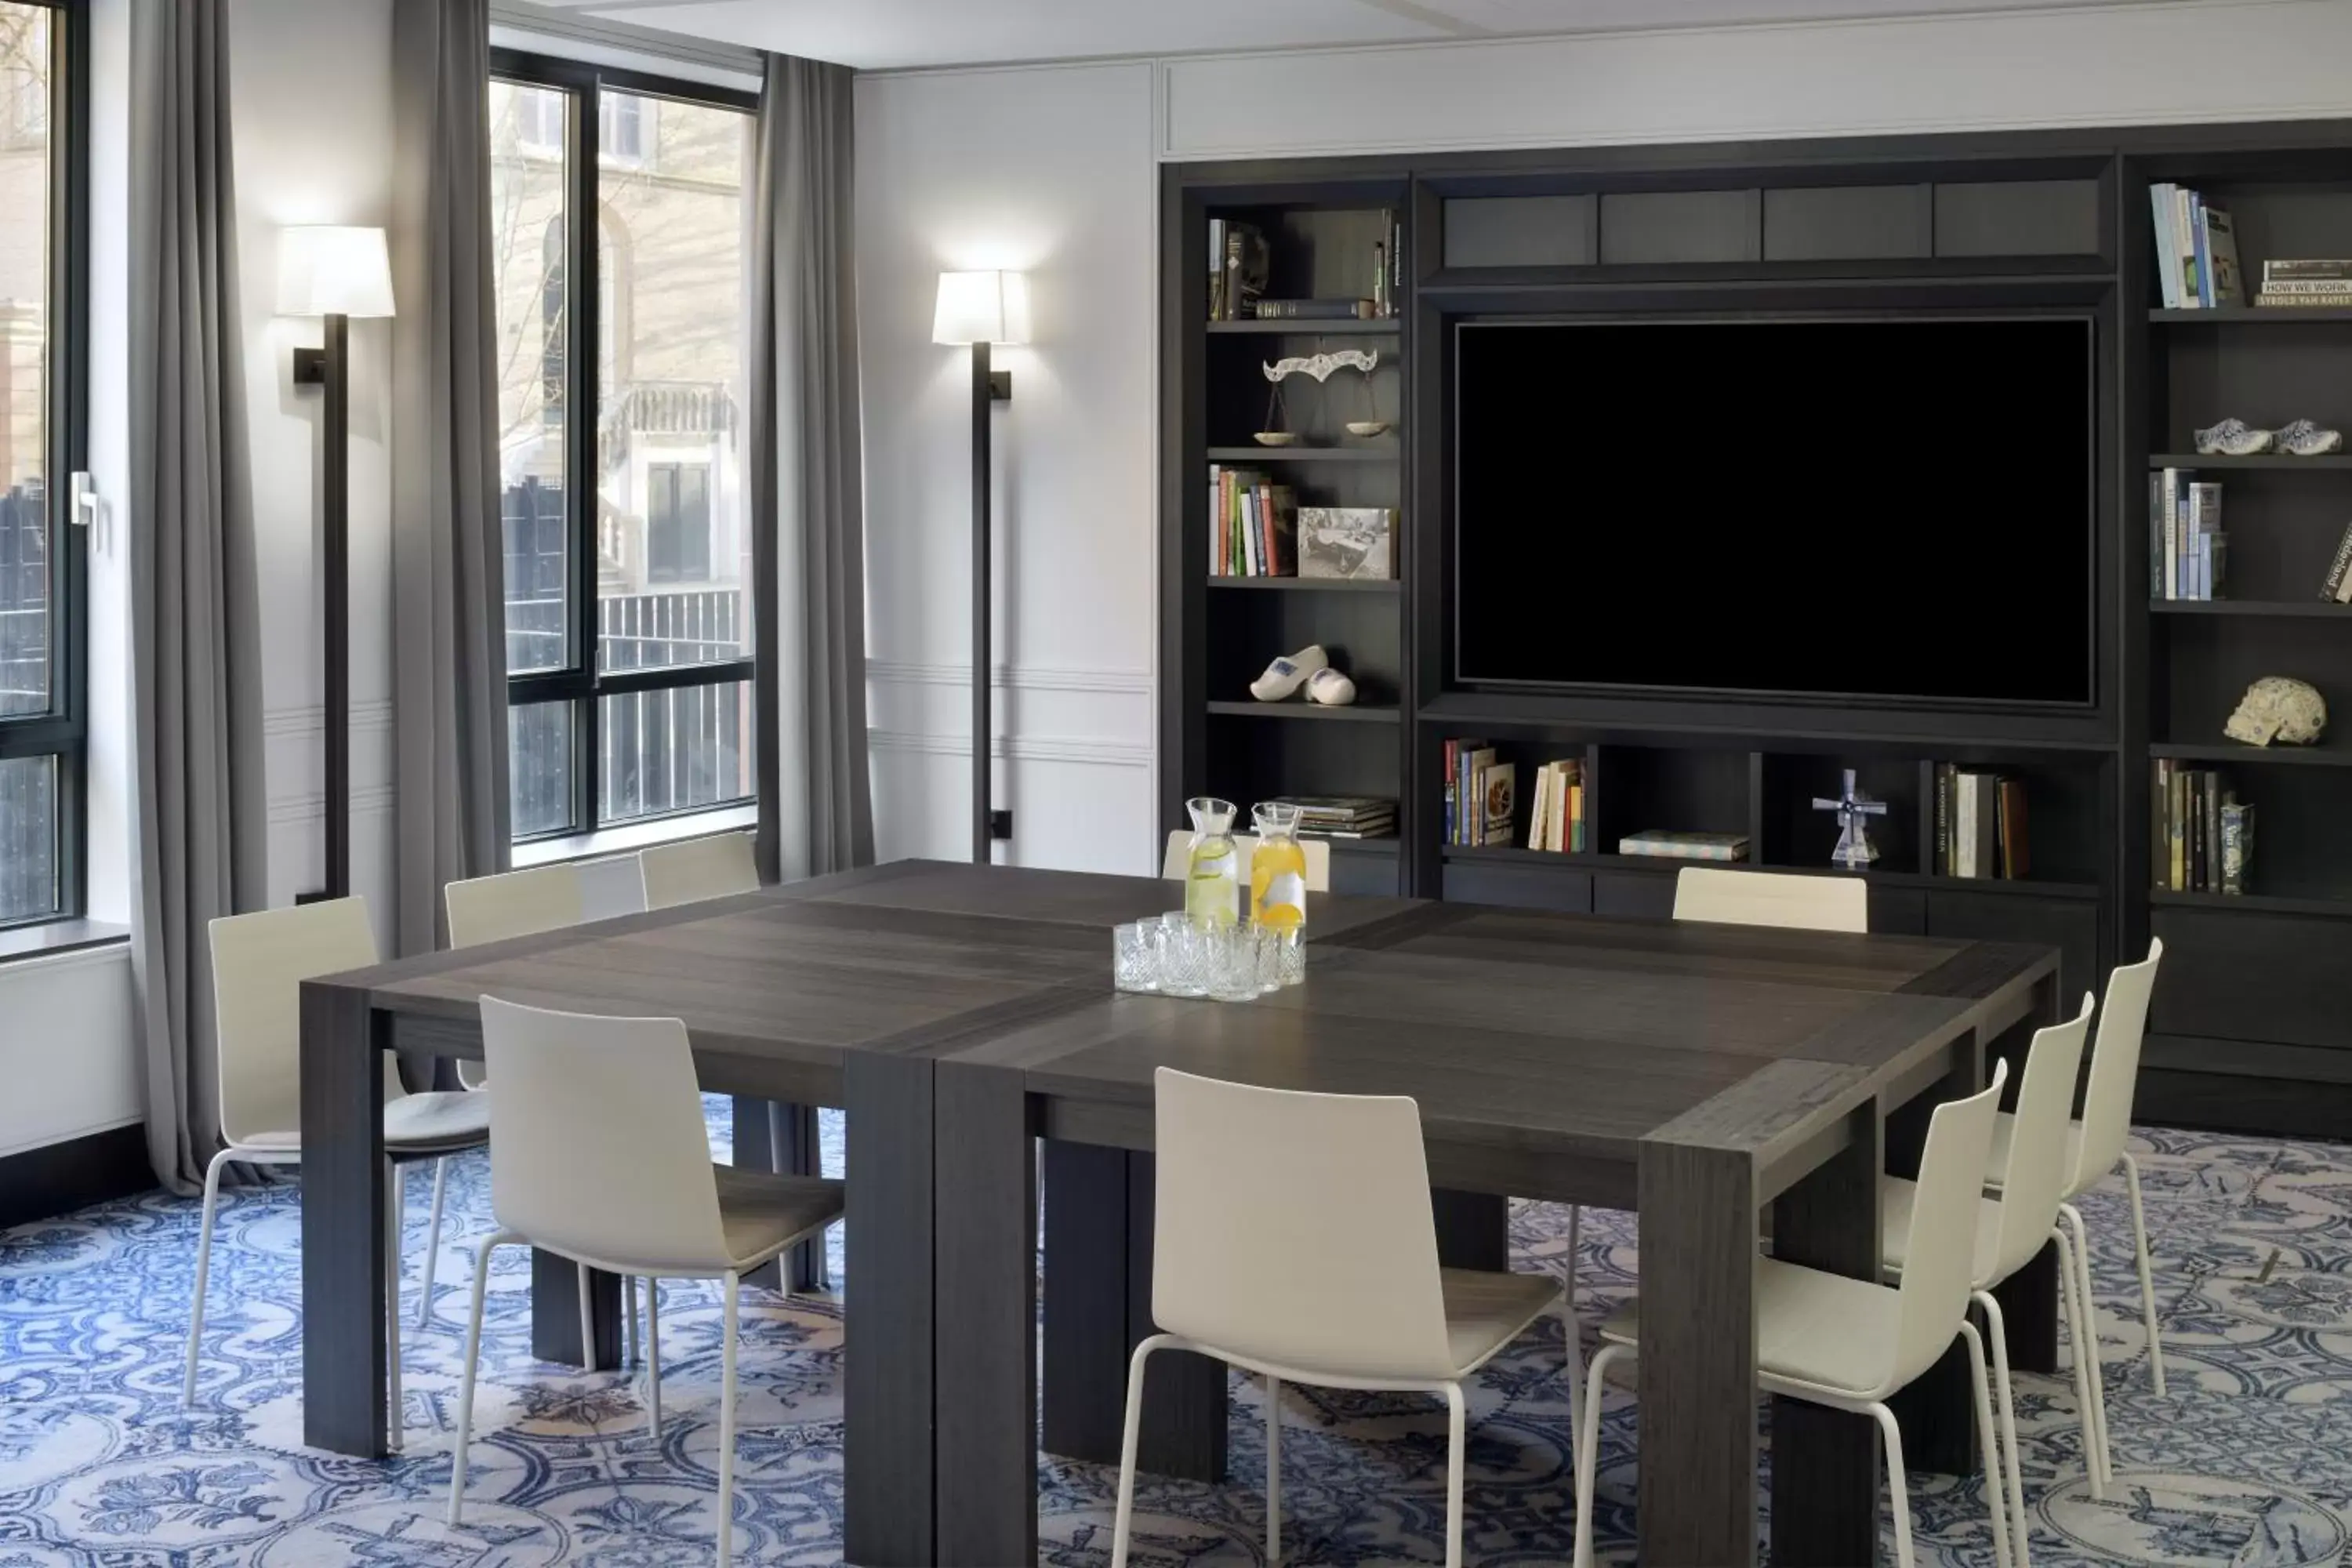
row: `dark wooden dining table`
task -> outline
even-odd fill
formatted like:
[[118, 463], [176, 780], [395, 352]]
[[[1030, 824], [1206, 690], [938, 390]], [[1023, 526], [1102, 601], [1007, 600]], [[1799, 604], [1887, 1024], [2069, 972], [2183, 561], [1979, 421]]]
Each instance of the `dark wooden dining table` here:
[[[1758, 1515], [1753, 1263], [1768, 1223], [1775, 1255], [1864, 1278], [1878, 1274], [1880, 1174], [1915, 1168], [1927, 1112], [2058, 1015], [2056, 952], [2005, 944], [1624, 920], [1385, 898], [1310, 895], [1307, 984], [1242, 1005], [1114, 992], [1109, 929], [1168, 907], [1169, 886], [1149, 879], [910, 861], [306, 982], [302, 994], [304, 1388], [306, 1441], [350, 1455], [382, 1455], [387, 1435], [381, 1053], [478, 1058], [481, 995], [592, 1013], [683, 1017], [704, 1088], [752, 1103], [846, 1109], [845, 1556], [866, 1566], [1035, 1563], [1038, 1448], [1115, 1463], [1129, 1349], [1149, 1331], [1153, 1070], [1160, 1066], [1274, 1087], [1414, 1096], [1421, 1108], [1445, 1262], [1501, 1268], [1510, 1197], [1635, 1209], [1645, 1344], [1638, 1363], [1638, 1524], [1644, 1563], [1711, 1565], [1753, 1561]], [[1861, 1563], [1875, 1556], [1880, 1468], [1869, 1421], [1775, 1400], [1770, 1553], [1779, 1563]], [[1191, 1357], [1156, 1376], [1144, 1416], [1146, 1468], [1222, 1480], [1229, 1388], [1222, 1367]], [[618, 1292], [600, 1276], [583, 1347], [572, 1267], [546, 1259], [534, 1274], [534, 1348], [549, 1360], [610, 1363]], [[1939, 1368], [1904, 1414], [1914, 1469], [1969, 1464], [1967, 1385]], [[2054, 1279], [2044, 1259], [2008, 1289], [2015, 1359], [2045, 1369], [2054, 1357]], [[1045, 1179], [1042, 1357], [1037, 1182]]]

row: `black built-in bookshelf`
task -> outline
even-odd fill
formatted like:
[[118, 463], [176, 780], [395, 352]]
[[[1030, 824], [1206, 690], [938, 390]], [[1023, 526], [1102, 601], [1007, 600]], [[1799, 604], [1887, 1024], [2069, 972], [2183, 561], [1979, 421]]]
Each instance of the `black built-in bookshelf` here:
[[[1622, 834], [1652, 827], [1745, 834], [1751, 866], [1825, 875], [1837, 825], [1811, 801], [1835, 795], [1843, 768], [1892, 809], [1874, 834], [1884, 858], [1868, 876], [1874, 930], [2046, 942], [2061, 949], [2069, 989], [2092, 988], [2158, 934], [2168, 948], [2145, 1049], [2138, 1107], [2143, 1119], [2297, 1133], [2352, 1135], [2352, 1015], [2339, 980], [2352, 952], [2352, 609], [2322, 605], [2318, 587], [2352, 510], [2352, 458], [2197, 458], [2190, 431], [2230, 416], [2271, 427], [2300, 416], [2352, 430], [2352, 310], [2161, 310], [2148, 215], [2152, 183], [2189, 184], [2232, 215], [2247, 275], [2274, 256], [2352, 258], [2352, 123], [2305, 123], [1170, 166], [1163, 184], [1162, 822], [1178, 826], [1189, 795], [1367, 794], [1398, 798], [1400, 836], [1335, 854], [1336, 887], [1617, 915], [1666, 915], [1677, 865], [1613, 853]], [[2095, 700], [2075, 709], [1475, 686], [1453, 670], [1451, 342], [1457, 323], [1491, 320], [1633, 321], [1849, 313], [1943, 316], [2020, 311], [2087, 313], [2097, 335]], [[1211, 579], [1205, 479], [1211, 460], [1244, 463], [1297, 488], [1303, 502], [1399, 508], [1396, 586]], [[1580, 854], [1528, 850], [1525, 801], [1514, 846], [1445, 843], [1443, 747], [1475, 736], [1517, 764], [1523, 798], [1546, 761], [1582, 762], [1594, 848]], [[1208, 321], [1205, 266], [1211, 216], [1253, 222], [1269, 237], [1275, 296], [1366, 293], [1371, 245], [1392, 214], [1405, 235], [1397, 317], [1379, 321]], [[2219, 771], [2258, 819], [2245, 895], [2159, 889], [2150, 784], [2158, 757]], [[2030, 805], [2031, 873], [2011, 882], [1937, 874], [1934, 767], [1947, 762], [2021, 780]], [[2169, 465], [2223, 484], [2231, 573], [2215, 602], [2150, 602], [2147, 476]], [[1286, 401], [1306, 449], [1252, 447], [1266, 405], [1260, 361], [1323, 347], [1379, 348], [1380, 441], [1339, 433], [1356, 405], [1295, 382]], [[2315, 749], [2256, 751], [2227, 741], [2221, 727], [2248, 682], [2268, 673], [2309, 679], [2335, 706], [2337, 728]], [[1318, 640], [1356, 677], [1366, 710], [1349, 717], [1265, 712], [1245, 688], [1271, 658]], [[1979, 430], [1918, 432], [1922, 484], [2000, 476], [2003, 443], [2048, 434], [2009, 430], [1990, 407]], [[1791, 441], [1786, 479], [1838, 458], [1835, 442]], [[1995, 585], [1979, 625], [1923, 628], [1923, 636], [2000, 637], [2002, 608]], [[1674, 518], [1630, 519], [1674, 559]], [[1565, 490], [1587, 458], [1564, 437], [1557, 466]], [[1617, 454], [1612, 462], [1689, 461], [1664, 449]], [[1823, 571], [1868, 571], [1826, 550]]]

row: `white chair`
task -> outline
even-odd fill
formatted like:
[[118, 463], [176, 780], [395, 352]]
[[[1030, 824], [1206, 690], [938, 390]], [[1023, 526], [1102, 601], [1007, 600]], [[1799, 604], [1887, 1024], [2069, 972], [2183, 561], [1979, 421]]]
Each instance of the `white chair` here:
[[[2126, 1172], [2154, 1394], [2165, 1396], [2166, 1384], [2138, 1164], [2126, 1144], [2147, 1016], [2163, 951], [2161, 939], [2153, 939], [2147, 960], [2113, 970], [2092, 1051], [2082, 1119], [2068, 1123], [2061, 1217], [2072, 1234], [2074, 1276], [2071, 1288], [2082, 1303], [2081, 1333], [2074, 1341], [2079, 1359], [2086, 1361], [2089, 1385], [2086, 1447], [2096, 1446], [2090, 1469], [2095, 1495], [2113, 1473], [2085, 1226], [2074, 1200], [2104, 1180], [2120, 1162]], [[2004, 1114], [1995, 1127], [1994, 1170], [2002, 1171], [2007, 1146], [2013, 1134], [2011, 1118]]]
[[[1997, 1562], [2007, 1568], [2011, 1562], [1982, 1340], [1967, 1318], [1974, 1265], [1972, 1216], [1980, 1196], [2000, 1091], [2007, 1077], [2007, 1062], [1999, 1063], [1985, 1091], [1936, 1107], [1926, 1143], [1906, 1249], [1910, 1263], [1898, 1288], [1761, 1258], [1754, 1265], [1758, 1383], [1767, 1392], [1873, 1417], [1883, 1434], [1899, 1568], [1913, 1568], [1914, 1554], [1899, 1426], [1885, 1401], [1938, 1362], [1957, 1333], [1969, 1349]], [[1637, 1299], [1602, 1325], [1603, 1347], [1592, 1360], [1575, 1450], [1578, 1510], [1575, 1562], [1581, 1568], [1591, 1563], [1591, 1520], [1601, 1410], [1607, 1368], [1639, 1348], [1640, 1304]]]
[[1558, 1284], [1549, 1278], [1440, 1268], [1418, 1109], [1413, 1100], [1289, 1092], [1205, 1079], [1161, 1068], [1155, 1073], [1157, 1161], [1153, 1318], [1160, 1331], [1139, 1343], [1130, 1364], [1112, 1557], [1113, 1568], [1125, 1568], [1129, 1549], [1141, 1404], [1149, 1359], [1160, 1350], [1194, 1350], [1266, 1377], [1268, 1568], [1280, 1563], [1280, 1397], [1286, 1379], [1324, 1386], [1444, 1394], [1450, 1413], [1446, 1563], [1462, 1563], [1465, 1405], [1461, 1384], [1549, 1308], [1563, 1307], [1571, 1420], [1576, 1402], [1578, 1336]]
[[[225, 1145], [207, 1166], [184, 1373], [184, 1402], [194, 1403], [211, 1247], [223, 1168], [230, 1163], [282, 1165], [300, 1163], [299, 987], [303, 980], [373, 966], [379, 956], [365, 901], [351, 897], [284, 909], [215, 919], [209, 925], [216, 1020], [219, 1112]], [[489, 1111], [480, 1100], [462, 1093], [406, 1093], [391, 1058], [384, 1058], [383, 1144], [392, 1167], [389, 1193], [387, 1329], [389, 1347], [392, 1448], [401, 1448], [402, 1419], [399, 1289], [404, 1164], [417, 1159], [435, 1158], [436, 1172], [426, 1258], [426, 1297], [441, 1225], [447, 1155], [480, 1145], [488, 1134]]]
[[[2014, 1136], [2004, 1152], [1996, 1152], [1988, 1177], [2000, 1183], [2000, 1197], [1981, 1199], [1977, 1211], [1971, 1300], [1983, 1310], [1990, 1340], [2000, 1437], [2006, 1451], [2006, 1486], [2016, 1563], [2027, 1563], [2029, 1531], [2023, 1496], [2003, 1311], [1991, 1292], [2055, 1241], [2059, 1248], [2065, 1309], [2076, 1348], [2075, 1390], [2083, 1424], [2085, 1462], [2095, 1497], [2105, 1497], [2084, 1367], [2087, 1325], [2071, 1288], [2074, 1273], [2066, 1236], [2057, 1226], [2068, 1117], [2095, 1002], [2087, 993], [2076, 1018], [2036, 1031], [2026, 1057], [2013, 1117]], [[1882, 1258], [1887, 1277], [1900, 1279], [1913, 1237], [1912, 1218], [1918, 1188], [1907, 1179], [1885, 1178], [1882, 1183]]]
[[579, 872], [572, 863], [560, 863], [451, 882], [445, 887], [445, 906], [452, 948], [463, 948], [579, 925], [587, 918]]
[[[482, 998], [484, 1048], [500, 1088], [491, 1099], [492, 1207], [499, 1228], [478, 1246], [447, 1521], [460, 1523], [490, 1256], [501, 1245], [527, 1245], [569, 1258], [581, 1266], [648, 1279], [717, 1278], [723, 1281], [717, 1562], [730, 1563], [739, 1279], [843, 1215], [843, 1186], [838, 1181], [740, 1171], [710, 1162], [698, 1082], [685, 1026], [677, 1020], [587, 1016], [533, 1009]], [[657, 1304], [648, 1336], [648, 1405], [656, 1445], [660, 1422]], [[583, 1296], [583, 1334], [590, 1329]]]
[[[1302, 837], [1298, 841], [1306, 856], [1306, 886], [1309, 891], [1328, 892], [1330, 885], [1330, 841], [1315, 837]], [[1190, 829], [1171, 830], [1163, 857], [1162, 879], [1184, 879], [1188, 874], [1190, 845], [1193, 836]], [[1239, 875], [1244, 885], [1248, 882], [1249, 869], [1258, 841], [1254, 834], [1234, 834]]]
[[648, 847], [639, 852], [646, 909], [656, 910], [758, 890], [761, 885], [755, 862], [753, 837], [746, 833], [728, 833]]
[[1859, 876], [1801, 875], [1685, 866], [1677, 871], [1674, 920], [1857, 933], [1868, 932], [1868, 889]]

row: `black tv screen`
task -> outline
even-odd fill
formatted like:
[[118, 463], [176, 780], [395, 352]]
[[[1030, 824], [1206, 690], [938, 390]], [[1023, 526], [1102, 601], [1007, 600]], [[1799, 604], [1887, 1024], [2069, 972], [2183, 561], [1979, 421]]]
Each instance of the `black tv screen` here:
[[2078, 317], [1890, 321], [1871, 319], [1555, 323], [1465, 322], [1456, 328], [1456, 674], [1460, 681], [2039, 705], [2093, 702], [2093, 563], [2095, 430], [2092, 322]]

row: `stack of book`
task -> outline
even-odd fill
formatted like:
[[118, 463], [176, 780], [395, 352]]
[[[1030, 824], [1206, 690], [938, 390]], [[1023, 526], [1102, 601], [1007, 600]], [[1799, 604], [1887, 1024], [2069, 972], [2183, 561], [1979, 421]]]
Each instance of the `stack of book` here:
[[1514, 838], [1516, 798], [1516, 764], [1497, 761], [1495, 748], [1482, 741], [1472, 739], [1449, 740], [1444, 742], [1445, 790], [1445, 842], [1459, 846], [1511, 845]]
[[2242, 304], [2242, 281], [2232, 226], [2226, 211], [2208, 205], [2199, 192], [2171, 184], [2158, 184], [2149, 188], [2162, 301], [2168, 309], [2208, 309]]
[[1210, 573], [1212, 576], [1297, 576], [1296, 499], [1289, 487], [1272, 482], [1265, 475], [1254, 470], [1210, 466]]
[[1944, 763], [1937, 766], [1935, 803], [1936, 874], [1953, 878], [2019, 879], [2031, 874], [2025, 787], [2021, 780]]
[[1237, 321], [1250, 316], [1268, 280], [1270, 256], [1263, 233], [1251, 224], [1214, 217], [1209, 223], [1210, 321]]
[[1276, 319], [1307, 321], [1328, 320], [1377, 319], [1381, 313], [1376, 301], [1367, 298], [1327, 298], [1323, 299], [1260, 299], [1255, 301], [1253, 314], [1261, 321]]
[[1627, 835], [1619, 840], [1620, 854], [1719, 862], [1737, 862], [1746, 860], [1749, 840], [1746, 835], [1651, 829]]
[[2150, 585], [2152, 596], [2160, 600], [2210, 601], [2216, 598], [2226, 576], [2228, 535], [2221, 531], [2221, 486], [2196, 480], [2192, 470], [2168, 468], [2149, 477]]
[[2320, 595], [2323, 600], [2342, 604], [2352, 604], [2352, 524], [2347, 524], [2323, 584]]
[[1533, 821], [1528, 847], [1534, 850], [1580, 854], [1590, 848], [1586, 798], [1581, 760], [1564, 760], [1547, 763], [1537, 773], [1532, 805]]
[[1298, 831], [1305, 836], [1340, 839], [1357, 839], [1394, 837], [1395, 829], [1395, 800], [1384, 797], [1286, 795], [1276, 797], [1276, 803], [1296, 805], [1299, 814]]
[[2221, 774], [2210, 770], [2186, 769], [2168, 758], [2155, 763], [2153, 811], [2155, 881], [2164, 890], [2244, 894], [2253, 847], [2254, 810], [2238, 800]]
[[2318, 308], [2352, 306], [2352, 259], [2289, 259], [2265, 260], [2262, 286], [2254, 304], [2267, 308]]

